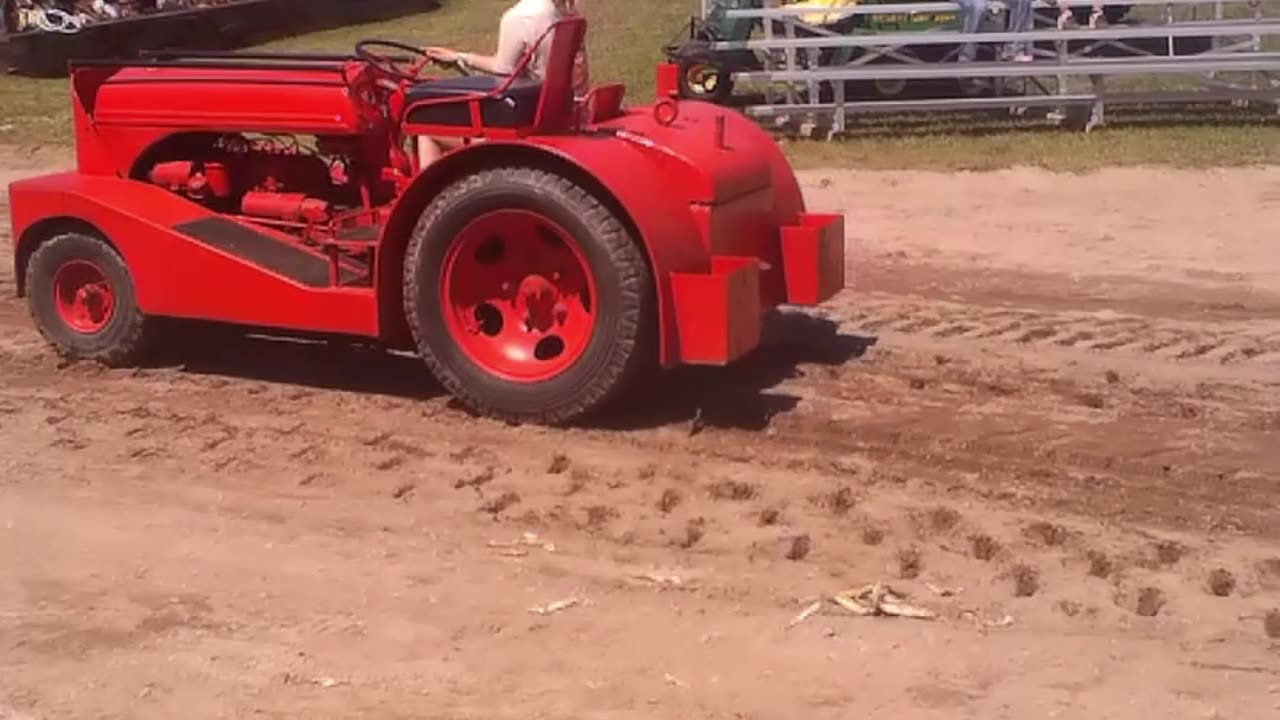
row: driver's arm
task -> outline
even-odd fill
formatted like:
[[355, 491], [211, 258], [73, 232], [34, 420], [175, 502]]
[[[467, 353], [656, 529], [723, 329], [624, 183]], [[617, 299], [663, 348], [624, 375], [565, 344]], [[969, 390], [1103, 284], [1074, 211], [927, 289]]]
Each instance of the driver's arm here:
[[[492, 75], [510, 75], [524, 56], [526, 40], [521, 17], [505, 14], [500, 23], [497, 51], [492, 55], [482, 55], [462, 52], [452, 53], [455, 58], [469, 68]], [[454, 58], [441, 58], [449, 61]], [[432, 49], [428, 49], [430, 55]]]

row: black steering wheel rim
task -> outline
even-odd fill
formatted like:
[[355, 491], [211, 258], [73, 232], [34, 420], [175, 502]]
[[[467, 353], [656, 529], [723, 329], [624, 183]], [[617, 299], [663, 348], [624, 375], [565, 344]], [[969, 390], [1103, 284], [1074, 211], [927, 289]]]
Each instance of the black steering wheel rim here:
[[385, 75], [406, 82], [418, 82], [422, 78], [401, 71], [387, 61], [394, 61], [398, 58], [372, 53], [367, 49], [371, 46], [379, 46], [404, 52], [417, 57], [424, 61], [432, 62], [446, 67], [458, 65], [454, 63], [441, 63], [429, 58], [421, 48], [391, 40], [375, 39], [367, 39], [357, 42], [355, 48], [355, 55], [369, 64]]

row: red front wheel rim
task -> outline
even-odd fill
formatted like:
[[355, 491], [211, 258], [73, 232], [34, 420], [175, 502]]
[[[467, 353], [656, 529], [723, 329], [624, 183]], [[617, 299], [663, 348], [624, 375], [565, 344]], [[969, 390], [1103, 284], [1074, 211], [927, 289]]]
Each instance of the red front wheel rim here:
[[456, 237], [445, 259], [440, 291], [447, 329], [467, 357], [489, 374], [510, 381], [528, 383], [547, 381], [563, 372], [579, 360], [588, 348], [596, 322], [595, 284], [587, 264], [573, 237], [563, 228], [537, 212], [522, 210], [491, 211], [471, 221]]
[[54, 298], [59, 318], [69, 327], [79, 333], [92, 334], [102, 331], [111, 322], [116, 304], [114, 291], [104, 272], [94, 263], [84, 260], [72, 260], [62, 264], [55, 273], [53, 285]]

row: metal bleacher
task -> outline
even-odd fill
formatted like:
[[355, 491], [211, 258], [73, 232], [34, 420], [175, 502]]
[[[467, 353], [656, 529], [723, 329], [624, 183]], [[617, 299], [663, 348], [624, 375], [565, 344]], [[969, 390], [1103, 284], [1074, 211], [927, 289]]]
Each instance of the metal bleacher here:
[[[1280, 113], [1280, 3], [1275, 0], [1123, 0], [1140, 19], [1094, 28], [1057, 29], [1058, 3], [1035, 0], [1038, 26], [1026, 32], [925, 30], [852, 33], [827, 29], [834, 20], [852, 16], [958, 14], [961, 6], [952, 2], [860, 4], [837, 8], [782, 3], [778, 0], [747, 3], [701, 0], [702, 19], [758, 20], [763, 27], [747, 39], [715, 40], [706, 44], [711, 53], [748, 51], [760, 58], [758, 66], [730, 72], [734, 87], [762, 86], [762, 96], [740, 107], [749, 116], [810, 128], [825, 126], [829, 135], [845, 132], [852, 116], [879, 113], [1004, 110], [1020, 115], [1035, 107], [1060, 120], [1074, 114], [1085, 131], [1104, 122], [1106, 107], [1226, 103]], [[847, 83], [901, 88], [906, 82], [954, 81], [955, 90], [922, 98], [881, 96], [870, 99], [848, 96]], [[962, 64], [950, 56], [921, 58], [921, 48], [955, 46], [968, 42], [987, 48], [986, 57]], [[1034, 59], [1025, 63], [996, 59], [990, 50], [1015, 41], [1029, 42]], [[988, 0], [989, 11], [1006, 12], [1004, 0]], [[803, 22], [816, 14], [826, 17], [824, 26]], [[1090, 8], [1089, 0], [1071, 0], [1071, 7]], [[841, 59], [832, 62], [831, 51], [842, 51]], [[980, 92], [961, 90], [977, 86]]]

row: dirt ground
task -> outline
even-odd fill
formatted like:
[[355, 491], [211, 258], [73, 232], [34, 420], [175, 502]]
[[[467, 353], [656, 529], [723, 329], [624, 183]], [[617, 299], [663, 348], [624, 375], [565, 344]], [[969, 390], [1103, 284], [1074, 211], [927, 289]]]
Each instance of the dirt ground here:
[[[479, 421], [451, 407], [414, 360], [294, 343], [190, 337], [171, 363], [128, 372], [61, 363], [44, 348], [15, 295], [10, 262], [0, 267], [0, 719], [75, 718], [714, 718], [1081, 718], [1260, 719], [1280, 716], [1280, 645], [1266, 617], [1280, 602], [1280, 219], [1280, 169], [1186, 172], [1132, 169], [1069, 177], [1028, 170], [981, 174], [805, 172], [811, 204], [848, 211], [854, 290], [813, 317], [789, 316], [770, 326], [770, 347], [734, 369], [677, 373], [603, 426], [560, 432]], [[828, 600], [836, 592], [885, 582], [939, 618], [857, 617]], [[50, 164], [38, 158], [11, 162], [4, 182]], [[791, 620], [820, 598], [822, 610], [791, 627]]]

